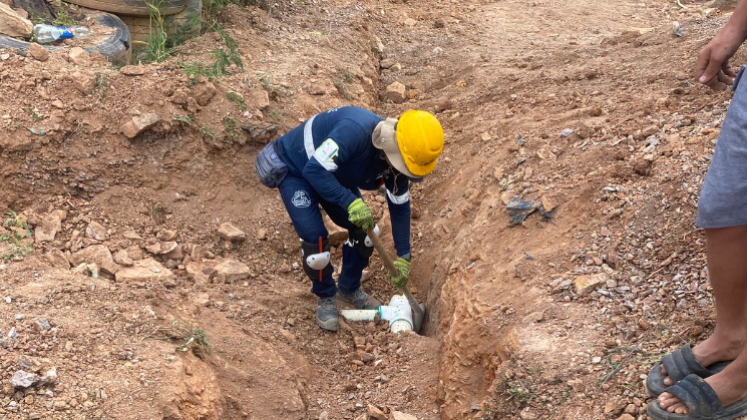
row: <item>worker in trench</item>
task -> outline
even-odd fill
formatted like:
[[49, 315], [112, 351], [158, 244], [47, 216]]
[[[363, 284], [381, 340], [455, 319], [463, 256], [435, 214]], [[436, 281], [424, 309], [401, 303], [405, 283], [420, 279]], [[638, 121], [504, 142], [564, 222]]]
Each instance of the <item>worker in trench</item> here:
[[[410, 228], [410, 182], [417, 182], [434, 170], [444, 145], [443, 129], [436, 117], [427, 111], [412, 110], [405, 112], [399, 119], [383, 118], [365, 109], [354, 107], [342, 107], [318, 114], [265, 147], [257, 158], [255, 167], [262, 183], [271, 188], [278, 188], [287, 211], [301, 240], [303, 270], [313, 283], [310, 291], [319, 297], [315, 319], [322, 329], [336, 332], [339, 328], [339, 316], [335, 297], [360, 309], [377, 309], [382, 303], [366, 293], [361, 285], [362, 272], [367, 266], [374, 249], [367, 232], [377, 231], [371, 209], [363, 201], [360, 190], [376, 190], [385, 187], [397, 257], [395, 264], [399, 273], [390, 278], [396, 288], [403, 288], [408, 282], [411, 258]], [[342, 248], [342, 266], [337, 285], [334, 279], [327, 231], [324, 225], [320, 208], [324, 210], [335, 224], [349, 231], [349, 238]]]
[[655, 420], [717, 419], [726, 420], [747, 415], [747, 213], [744, 209], [747, 202], [747, 81], [744, 77], [745, 65], [736, 75], [730, 67], [729, 60], [747, 39], [747, 0], [742, 0], [724, 27], [699, 53], [695, 76], [698, 81], [716, 90], [725, 90], [730, 86], [734, 93], [721, 129], [712, 160], [700, 194], [696, 226], [705, 230], [709, 276], [715, 297], [716, 325], [710, 337], [693, 347], [688, 344], [663, 358], [662, 363], [654, 366], [647, 379], [648, 392], [657, 399], [648, 404], [648, 413]]

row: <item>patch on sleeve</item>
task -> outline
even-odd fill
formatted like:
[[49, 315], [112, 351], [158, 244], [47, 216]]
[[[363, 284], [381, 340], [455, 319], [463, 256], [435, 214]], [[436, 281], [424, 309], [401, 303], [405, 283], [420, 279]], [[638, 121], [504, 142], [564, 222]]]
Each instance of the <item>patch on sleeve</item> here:
[[338, 167], [335, 161], [339, 153], [339, 145], [331, 138], [323, 142], [316, 150], [313, 156], [324, 168], [331, 172], [337, 171]]

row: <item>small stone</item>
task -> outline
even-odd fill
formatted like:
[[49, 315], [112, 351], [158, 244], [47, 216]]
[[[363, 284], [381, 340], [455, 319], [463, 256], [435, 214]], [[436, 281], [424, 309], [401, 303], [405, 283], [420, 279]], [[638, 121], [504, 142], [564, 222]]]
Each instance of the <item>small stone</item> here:
[[523, 321], [526, 323], [534, 323], [541, 322], [544, 318], [544, 311], [537, 311], [539, 312], [535, 312], [531, 313], [525, 317], [524, 317]]
[[50, 51], [46, 49], [42, 46], [37, 43], [31, 43], [28, 50], [28, 55], [37, 60], [42, 62], [46, 62], [50, 56]]
[[61, 100], [57, 99], [58, 100], [53, 101], [51, 105], [56, 108], [58, 109], [62, 109], [64, 108], [64, 104]]
[[257, 231], [257, 239], [261, 241], [263, 241], [267, 240], [267, 230], [263, 228]]
[[644, 137], [648, 137], [655, 134], [659, 132], [659, 126], [655, 125], [651, 125], [641, 130], [641, 135]]
[[230, 284], [239, 281], [244, 280], [252, 276], [252, 272], [247, 265], [237, 261], [231, 260], [225, 260], [215, 266], [215, 271], [213, 275], [218, 281], [218, 283]]
[[156, 125], [161, 119], [156, 113], [148, 113], [146, 114], [134, 116], [120, 127], [121, 132], [128, 138], [132, 139], [140, 134]]
[[600, 274], [588, 275], [583, 275], [579, 276], [574, 279], [574, 283], [576, 287], [576, 295], [582, 296], [590, 293], [605, 284], [609, 278], [605, 273], [598, 273]]
[[98, 241], [104, 241], [108, 239], [106, 228], [105, 228], [100, 224], [94, 221], [92, 221], [88, 226], [85, 233], [86, 237], [94, 239]]
[[72, 254], [71, 261], [74, 266], [78, 266], [82, 264], [95, 264], [105, 273], [113, 275], [117, 273], [119, 269], [119, 267], [114, 261], [110, 251], [105, 245], [94, 245]]
[[383, 69], [388, 69], [392, 67], [396, 64], [396, 61], [394, 59], [388, 58], [383, 60], [380, 63], [380, 67]]
[[144, 66], [136, 65], [129, 65], [125, 66], [120, 69], [120, 73], [127, 76], [139, 76], [144, 75], [146, 71]]
[[380, 409], [370, 404], [367, 407], [367, 412], [370, 419], [377, 420], [388, 420], [387, 416]]
[[399, 104], [405, 102], [406, 98], [406, 86], [399, 82], [395, 81], [386, 88], [385, 97], [387, 99], [394, 103]]
[[366, 353], [361, 357], [361, 361], [362, 361], [365, 363], [372, 363], [375, 359], [374, 355], [370, 353]]
[[574, 130], [569, 128], [566, 128], [561, 131], [560, 136], [562, 138], [567, 138], [574, 134]]
[[172, 272], [156, 261], [152, 259], [146, 259], [144, 260], [136, 261], [132, 267], [123, 268], [116, 273], [116, 278], [117, 282], [171, 282], [176, 278]]
[[48, 331], [52, 329], [52, 327], [48, 321], [48, 320], [47, 320], [43, 318], [36, 320], [35, 324], [34, 324], [38, 331]]
[[90, 54], [84, 49], [80, 47], [72, 47], [68, 54], [69, 61], [77, 65], [83, 66], [87, 66], [90, 62]]
[[635, 404], [631, 404], [628, 404], [625, 409], [625, 413], [628, 414], [634, 415], [638, 413], [638, 409]]
[[280, 330], [281, 334], [282, 335], [283, 335], [290, 344], [295, 343], [297, 339], [296, 338], [290, 331], [283, 329]]
[[26, 372], [22, 370], [18, 370], [14, 375], [11, 380], [12, 387], [24, 389], [34, 386], [40, 382], [41, 378], [35, 374]]
[[412, 27], [416, 25], [417, 23], [417, 21], [415, 19], [411, 18], [407, 18], [404, 22], [405, 25], [409, 27]]
[[246, 234], [241, 230], [232, 224], [227, 222], [221, 224], [218, 230], [218, 233], [221, 238], [233, 242], [243, 242], [246, 238]]
[[134, 261], [130, 258], [127, 251], [125, 250], [118, 250], [113, 256], [114, 262], [122, 266], [127, 267], [131, 267], [134, 265]]
[[320, 413], [318, 417], [318, 420], [329, 420], [329, 413], [326, 411], [324, 411]]
[[629, 414], [625, 413], [626, 414], [622, 414], [617, 420], [635, 420], [635, 417]]
[[216, 87], [210, 82], [204, 80], [204, 82], [196, 84], [191, 88], [191, 93], [197, 103], [201, 106], [206, 106], [215, 95], [216, 95], [217, 91]]
[[37, 242], [50, 242], [54, 240], [58, 231], [61, 230], [61, 222], [66, 219], [66, 212], [59, 210], [51, 212], [45, 216], [40, 224], [35, 227], [34, 235]]
[[415, 416], [401, 412], [397, 411], [393, 411], [392, 414], [392, 420], [419, 420]]
[[84, 94], [89, 94], [93, 92], [95, 88], [95, 78], [90, 74], [85, 72], [75, 71], [71, 76], [74, 87]]

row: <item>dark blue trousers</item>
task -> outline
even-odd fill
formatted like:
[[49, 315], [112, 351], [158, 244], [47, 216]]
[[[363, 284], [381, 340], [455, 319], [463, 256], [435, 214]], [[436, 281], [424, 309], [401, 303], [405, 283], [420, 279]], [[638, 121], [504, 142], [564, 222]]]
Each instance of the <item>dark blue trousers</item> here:
[[[320, 205], [329, 216], [335, 224], [351, 232], [359, 228], [350, 222], [348, 218], [348, 211], [338, 205], [322, 200], [310, 184], [303, 178], [289, 174], [283, 181], [279, 187], [283, 201], [297, 233], [303, 241], [315, 244], [319, 242], [320, 237], [325, 241], [328, 237], [328, 233], [323, 222]], [[339, 280], [339, 289], [346, 293], [352, 293], [360, 287], [361, 283], [362, 271], [369, 265], [369, 259], [361, 256], [358, 251], [346, 243], [343, 247], [343, 264]], [[320, 297], [331, 297], [335, 295], [338, 289], [331, 274], [320, 280], [314, 278], [311, 292]], [[360, 191], [356, 189], [352, 193], [361, 198]]]

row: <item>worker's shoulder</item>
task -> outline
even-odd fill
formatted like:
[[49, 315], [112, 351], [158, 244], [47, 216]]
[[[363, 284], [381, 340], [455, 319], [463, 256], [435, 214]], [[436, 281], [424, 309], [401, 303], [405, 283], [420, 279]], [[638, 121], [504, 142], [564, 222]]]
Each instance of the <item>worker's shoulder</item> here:
[[351, 106], [347, 106], [345, 107], [336, 108], [323, 113], [326, 117], [340, 123], [352, 123], [364, 130], [370, 129], [372, 125], [374, 126], [384, 119], [383, 118], [368, 110], [363, 108]]

